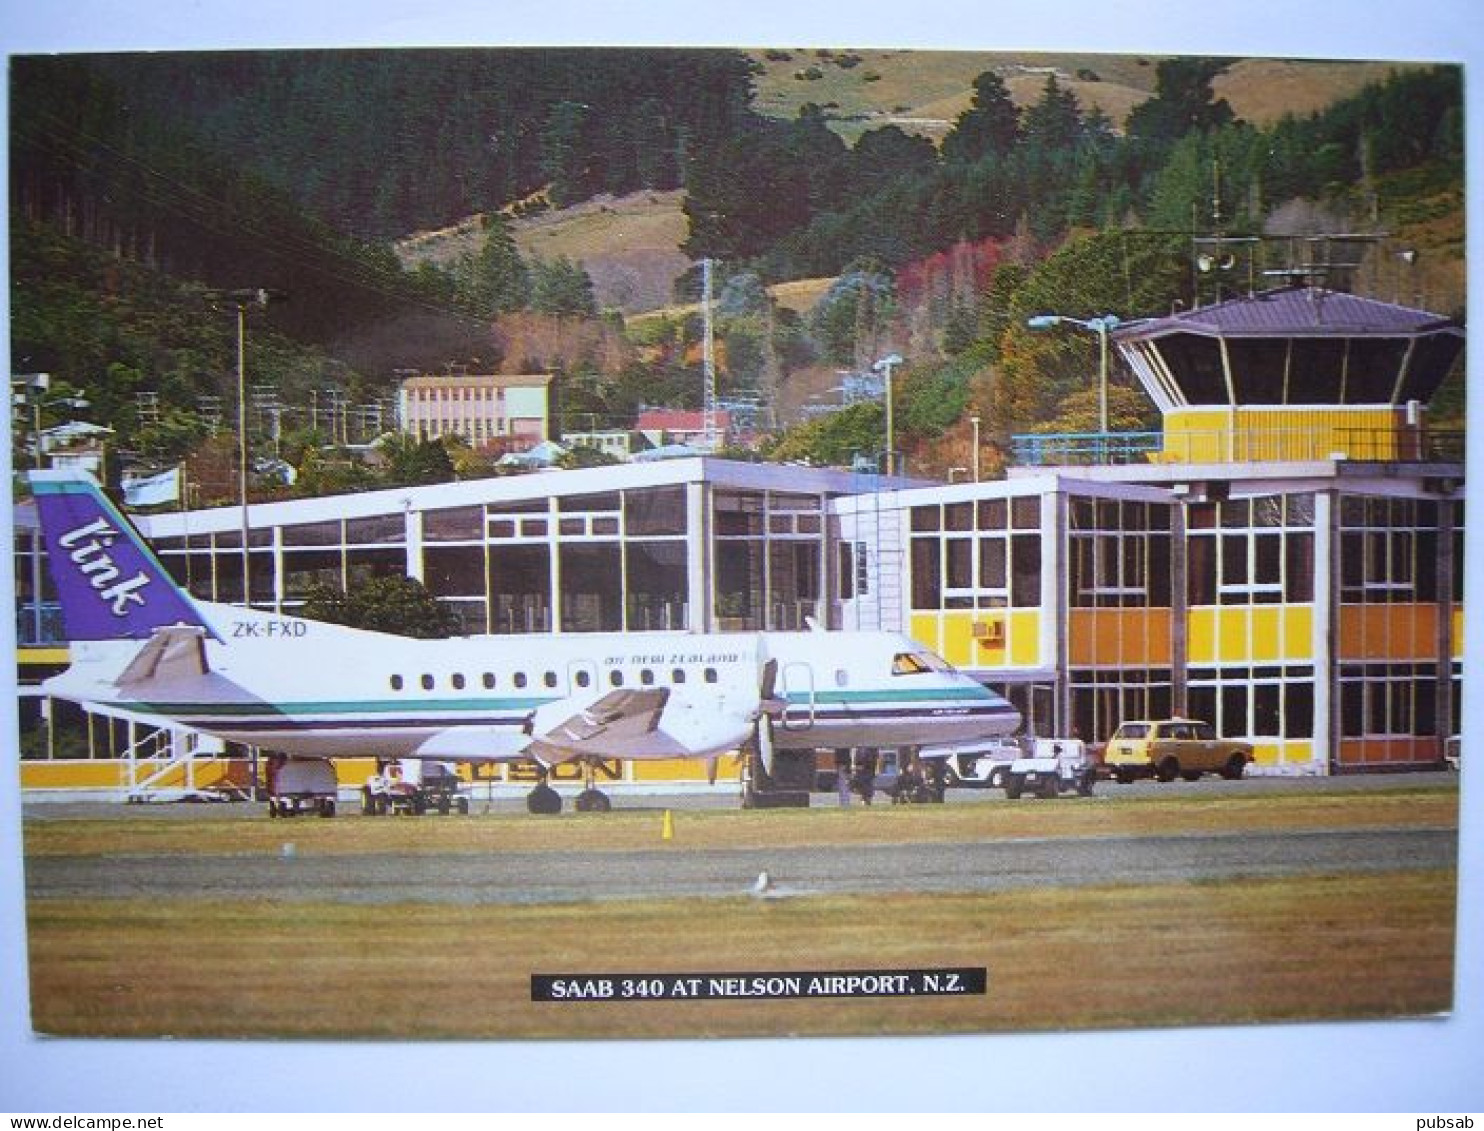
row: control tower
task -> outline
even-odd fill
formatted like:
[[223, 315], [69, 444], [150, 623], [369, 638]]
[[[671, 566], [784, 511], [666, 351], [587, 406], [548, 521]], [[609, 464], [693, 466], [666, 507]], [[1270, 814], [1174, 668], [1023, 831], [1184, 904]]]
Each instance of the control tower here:
[[1425, 458], [1425, 410], [1463, 349], [1464, 331], [1454, 320], [1437, 314], [1312, 286], [1288, 286], [1122, 327], [1112, 332], [1113, 341], [1163, 415], [1163, 451], [1150, 455], [1158, 463], [1232, 463], [1327, 459], [1414, 460]]

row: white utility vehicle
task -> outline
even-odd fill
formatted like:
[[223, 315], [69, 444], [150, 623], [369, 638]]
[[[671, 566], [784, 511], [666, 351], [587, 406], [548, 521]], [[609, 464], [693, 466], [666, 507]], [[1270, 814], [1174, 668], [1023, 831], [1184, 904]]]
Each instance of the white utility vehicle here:
[[1003, 737], [976, 746], [963, 748], [944, 759], [943, 781], [946, 786], [959, 786], [975, 788], [1003, 788], [1005, 777], [1012, 763], [1025, 757], [1029, 751], [1031, 740]]
[[1078, 739], [1036, 739], [1032, 756], [1019, 758], [1010, 764], [1004, 775], [1004, 787], [1007, 799], [1015, 799], [1028, 792], [1037, 797], [1054, 798], [1064, 792], [1075, 792], [1081, 796], [1091, 796], [1096, 775], [1096, 766], [1086, 749], [1085, 743]]
[[334, 765], [325, 759], [293, 758], [275, 755], [268, 760], [268, 813], [270, 817], [290, 817], [309, 812], [327, 818], [335, 816], [338, 785]]

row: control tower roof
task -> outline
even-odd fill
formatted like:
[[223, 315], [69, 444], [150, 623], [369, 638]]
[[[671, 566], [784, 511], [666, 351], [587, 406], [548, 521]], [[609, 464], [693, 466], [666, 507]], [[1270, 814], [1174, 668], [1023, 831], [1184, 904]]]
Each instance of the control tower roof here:
[[1440, 333], [1462, 336], [1462, 331], [1452, 319], [1438, 314], [1350, 294], [1309, 286], [1290, 286], [1232, 299], [1207, 307], [1137, 323], [1114, 331], [1117, 340], [1145, 339], [1175, 333], [1190, 333], [1222, 337], [1279, 337], [1304, 336], [1344, 337], [1369, 336], [1393, 337]]
[[1195, 406], [1399, 406], [1410, 401], [1429, 402], [1455, 363], [1464, 343], [1464, 331], [1454, 320], [1438, 314], [1317, 287], [1295, 285], [1230, 300], [1212, 306], [1117, 327], [1111, 335], [1119, 351], [1162, 411]]

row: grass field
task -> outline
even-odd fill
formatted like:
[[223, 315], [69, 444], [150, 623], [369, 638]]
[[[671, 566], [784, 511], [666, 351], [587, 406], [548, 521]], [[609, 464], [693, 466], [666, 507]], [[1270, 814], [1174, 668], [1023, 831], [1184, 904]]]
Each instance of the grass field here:
[[[1450, 870], [1344, 875], [978, 892], [652, 900], [543, 905], [226, 901], [203, 889], [198, 899], [32, 899], [28, 909], [33, 1025], [43, 1033], [83, 1036], [469, 1038], [812, 1035], [1098, 1028], [1429, 1015], [1451, 1008], [1456, 877]], [[1353, 790], [1339, 786], [1310, 794], [1109, 798], [1077, 805], [999, 803], [839, 810], [679, 812], [666, 849], [955, 842], [1040, 837], [1456, 825], [1456, 788]], [[27, 820], [26, 855], [86, 859], [115, 854], [187, 855], [235, 855], [248, 868], [292, 839], [298, 854], [551, 851], [598, 852], [661, 847], [659, 810], [618, 811], [605, 816], [302, 820], [226, 817]], [[951, 967], [987, 967], [989, 992], [970, 997], [780, 1001], [532, 1003], [531, 974]]]
[[[1402, 788], [1393, 790], [1195, 798], [1118, 797], [1116, 792], [1100, 793], [1093, 803], [1076, 805], [996, 804], [862, 807], [764, 811], [694, 810], [674, 813], [675, 849], [735, 848], [943, 842], [1059, 836], [1106, 836], [1133, 833], [1182, 834], [1233, 830], [1330, 829], [1401, 825], [1438, 828], [1456, 826], [1458, 797], [1455, 789]], [[284, 840], [292, 840], [300, 854], [419, 853], [526, 851], [599, 851], [657, 847], [661, 842], [662, 811], [619, 808], [608, 814], [566, 814], [555, 818], [499, 817], [273, 822], [249, 816], [196, 821], [141, 816], [128, 819], [28, 821], [24, 831], [27, 856], [79, 856], [134, 853], [278, 855]]]
[[[703, 908], [681, 901], [514, 907], [299, 905], [191, 903], [40, 901], [30, 909], [33, 1024], [40, 1032], [80, 1036], [469, 1038], [824, 1035], [1160, 1026], [1430, 1014], [1450, 1008], [1452, 980], [1454, 881], [1451, 872], [959, 895], [708, 901]], [[990, 982], [985, 996], [812, 1001], [604, 1002], [532, 1003], [528, 992], [531, 973], [897, 968], [984, 965]]]

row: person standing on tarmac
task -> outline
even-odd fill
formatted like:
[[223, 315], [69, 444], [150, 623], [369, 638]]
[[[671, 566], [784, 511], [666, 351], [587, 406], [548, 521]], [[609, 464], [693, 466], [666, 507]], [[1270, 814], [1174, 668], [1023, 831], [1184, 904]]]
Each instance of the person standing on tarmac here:
[[877, 752], [869, 747], [857, 751], [855, 772], [852, 779], [855, 789], [866, 806], [871, 805], [874, 794], [874, 782], [877, 764]]
[[836, 779], [838, 799], [840, 807], [848, 807], [850, 802], [852, 783], [851, 776], [851, 751], [847, 749], [837, 749], [835, 753]]

